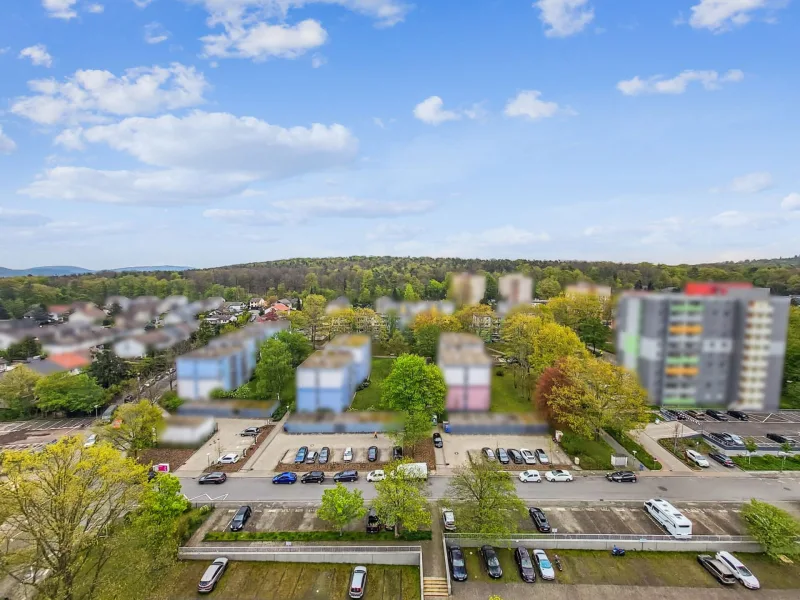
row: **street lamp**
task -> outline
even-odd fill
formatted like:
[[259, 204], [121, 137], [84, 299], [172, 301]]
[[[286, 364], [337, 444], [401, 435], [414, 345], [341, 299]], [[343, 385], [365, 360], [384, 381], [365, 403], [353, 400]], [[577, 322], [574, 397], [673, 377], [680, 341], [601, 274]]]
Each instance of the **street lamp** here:
[[98, 413], [97, 415], [98, 405], [96, 405], [94, 407], [95, 413], [95, 417], [97, 420]]
[[207, 453], [207, 466], [210, 467], [210, 453]]

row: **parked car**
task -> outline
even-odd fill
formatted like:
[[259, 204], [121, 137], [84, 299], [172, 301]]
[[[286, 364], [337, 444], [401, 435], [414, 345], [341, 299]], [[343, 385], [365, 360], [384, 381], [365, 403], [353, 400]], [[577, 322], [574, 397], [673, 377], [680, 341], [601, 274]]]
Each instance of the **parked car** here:
[[359, 599], [364, 597], [367, 581], [367, 568], [364, 566], [356, 566], [353, 570], [350, 583], [349, 592], [349, 598], [354, 599]]
[[343, 461], [346, 462], [351, 462], [353, 459], [353, 452], [352, 447], [348, 447], [344, 449], [343, 457]]
[[767, 433], [766, 436], [769, 439], [779, 443], [779, 444], [788, 443], [794, 445], [797, 443], [792, 439], [788, 438], [780, 434], [774, 433]]
[[448, 549], [448, 560], [452, 578], [456, 581], [465, 581], [468, 577], [464, 556], [461, 547], [457, 546], [450, 546]]
[[328, 447], [324, 447], [320, 450], [319, 454], [318, 463], [321, 464], [327, 464], [329, 457], [330, 451]]
[[497, 460], [502, 464], [508, 464], [510, 461], [508, 454], [504, 448], [497, 448], [496, 452]]
[[316, 461], [318, 457], [318, 453], [315, 451], [310, 451], [307, 456], [305, 462], [307, 464], [314, 464]]
[[609, 481], [616, 482], [637, 482], [637, 477], [635, 473], [631, 471], [618, 471], [611, 473], [607, 474], [606, 477]]
[[725, 432], [719, 433], [711, 433], [710, 436], [715, 439], [721, 444], [726, 446], [734, 444], [734, 440], [729, 434]]
[[385, 470], [373, 470], [368, 473], [366, 477], [367, 482], [374, 482], [383, 481], [385, 478]]
[[661, 413], [666, 419], [671, 420], [677, 420], [677, 417], [676, 412], [670, 409], [662, 408]]
[[550, 463], [549, 457], [543, 449], [536, 449], [535, 454], [537, 459], [541, 464], [545, 465]]
[[537, 566], [542, 579], [547, 580], [555, 580], [555, 572], [544, 550], [538, 549], [533, 549], [533, 555], [534, 561]]
[[728, 421], [730, 417], [726, 414], [724, 412], [712, 409], [707, 409], [705, 412], [707, 415], [718, 421]]
[[542, 480], [540, 473], [536, 470], [526, 470], [521, 472], [520, 472], [518, 477], [521, 482], [535, 482], [540, 483]]
[[742, 438], [738, 435], [731, 433], [727, 432], [723, 432], [723, 434], [727, 436], [732, 442], [732, 443], [736, 445], [743, 446], [744, 442]]
[[678, 410], [674, 410], [675, 415], [677, 420], [682, 421], [687, 420], [688, 416], [686, 412], [684, 411]]
[[334, 482], [353, 482], [358, 480], [358, 471], [354, 470], [347, 470], [336, 473], [333, 477]]
[[320, 484], [324, 482], [325, 478], [324, 472], [320, 471], [310, 471], [303, 475], [301, 479], [301, 483], [318, 483]]
[[383, 527], [377, 514], [377, 512], [374, 508], [370, 508], [367, 515], [366, 522], [366, 533], [377, 533], [381, 531]]
[[730, 553], [726, 551], [721, 551], [716, 553], [715, 558], [724, 564], [739, 581], [748, 589], [760, 589], [760, 581], [745, 566], [740, 560]]
[[721, 583], [725, 585], [732, 585], [736, 583], [737, 579], [725, 564], [721, 561], [709, 555], [702, 554], [697, 556], [698, 562]]
[[227, 558], [222, 557], [214, 560], [204, 573], [198, 585], [198, 593], [209, 593], [213, 591], [220, 580], [226, 569], [229, 562]]
[[521, 454], [518, 450], [514, 449], [508, 449], [507, 452], [514, 464], [524, 464], [524, 460]]
[[735, 463], [733, 462], [731, 458], [724, 454], [715, 452], [711, 452], [708, 456], [717, 462], [721, 464], [726, 467], [731, 468], [735, 467]]
[[297, 480], [297, 475], [292, 472], [283, 472], [273, 477], [272, 482], [274, 484], [294, 484]]
[[536, 464], [536, 459], [535, 455], [532, 451], [528, 449], [523, 448], [519, 450], [522, 456], [525, 464], [532, 465]]
[[520, 575], [523, 581], [533, 583], [536, 578], [535, 570], [529, 554], [526, 548], [519, 546], [515, 550], [514, 555], [515, 561], [517, 564]]
[[302, 445], [299, 449], [294, 460], [295, 464], [301, 464], [305, 462], [306, 457], [308, 453], [308, 447]]
[[539, 507], [529, 507], [529, 514], [535, 526], [540, 533], [551, 533], [551, 527], [545, 513]]
[[448, 508], [442, 508], [442, 516], [443, 526], [445, 530], [450, 531], [456, 531], [455, 519], [454, 514], [452, 510]]
[[704, 421], [708, 420], [705, 414], [702, 413], [694, 410], [689, 410], [685, 412], [688, 416], [698, 421]]
[[233, 464], [237, 463], [240, 459], [240, 455], [237, 453], [227, 453], [218, 459], [217, 463], [222, 465], [227, 464]]
[[400, 446], [394, 446], [392, 452], [392, 460], [399, 460], [403, 458], [403, 448]]
[[205, 475], [199, 478], [198, 483], [201, 484], [220, 484], [224, 483], [227, 479], [227, 475], [223, 472], [213, 472]]
[[432, 437], [434, 446], [437, 448], [442, 448], [443, 446], [443, 442], [441, 434], [438, 432], [434, 432]]
[[481, 450], [485, 458], [490, 461], [494, 461], [496, 457], [494, 452], [491, 448], [485, 447]]
[[91, 434], [86, 438], [86, 442], [84, 444], [84, 448], [88, 448], [94, 446], [97, 442], [98, 438], [97, 434]]
[[241, 506], [237, 511], [232, 520], [230, 524], [230, 530], [234, 532], [242, 530], [252, 514], [252, 510], [250, 506]]
[[749, 421], [749, 415], [743, 411], [735, 410], [727, 410], [727, 414], [733, 417], [738, 420], [743, 421]]
[[241, 436], [256, 436], [261, 432], [261, 428], [259, 427], [249, 427], [238, 434]]
[[378, 460], [379, 456], [379, 450], [377, 446], [371, 446], [368, 450], [368, 455], [367, 457], [369, 462], [374, 462]]
[[546, 472], [545, 477], [549, 482], [569, 482], [573, 481], [573, 477], [569, 471], [563, 470], [554, 470]]
[[489, 545], [485, 545], [480, 547], [480, 553], [482, 557], [488, 573], [491, 578], [501, 578], [503, 573], [495, 549]]
[[685, 456], [688, 461], [692, 462], [698, 466], [704, 468], [708, 468], [710, 465], [706, 457], [699, 453], [691, 449], [685, 449]]

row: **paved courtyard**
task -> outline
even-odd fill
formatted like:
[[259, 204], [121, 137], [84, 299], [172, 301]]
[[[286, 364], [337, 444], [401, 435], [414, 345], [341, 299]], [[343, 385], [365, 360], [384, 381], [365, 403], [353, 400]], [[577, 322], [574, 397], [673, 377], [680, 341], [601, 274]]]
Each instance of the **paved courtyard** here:
[[[498, 447], [518, 449], [525, 448], [530, 450], [543, 449], [549, 455], [552, 465], [546, 466], [537, 464], [528, 467], [534, 469], [547, 470], [554, 465], [565, 466], [570, 464], [569, 458], [558, 446], [554, 444], [549, 436], [523, 435], [519, 436], [509, 435], [494, 436], [490, 435], [457, 435], [443, 434], [444, 443], [441, 453], [446, 467], [454, 468], [468, 463], [468, 452], [478, 455], [483, 447], [488, 447], [495, 451]], [[439, 461], [439, 454], [437, 454], [437, 465]]]
[[347, 464], [342, 462], [342, 456], [345, 448], [352, 447], [354, 454], [352, 463], [367, 463], [367, 451], [370, 446], [378, 446], [380, 454], [376, 466], [391, 459], [392, 441], [386, 434], [379, 433], [377, 439], [371, 434], [287, 434], [279, 431], [252, 467], [256, 471], [276, 471], [291, 470], [296, 453], [301, 446], [307, 446], [309, 450], [318, 452], [322, 447], [330, 447], [331, 455], [327, 464], [320, 468], [326, 472], [339, 470], [347, 468]]
[[[242, 455], [252, 443], [253, 437], [239, 435], [241, 431], [248, 427], [265, 425], [265, 421], [261, 419], [217, 419], [218, 431], [182, 466], [176, 471], [181, 474], [200, 473], [221, 456], [227, 453], [236, 452]], [[243, 456], [242, 461], [247, 460]]]

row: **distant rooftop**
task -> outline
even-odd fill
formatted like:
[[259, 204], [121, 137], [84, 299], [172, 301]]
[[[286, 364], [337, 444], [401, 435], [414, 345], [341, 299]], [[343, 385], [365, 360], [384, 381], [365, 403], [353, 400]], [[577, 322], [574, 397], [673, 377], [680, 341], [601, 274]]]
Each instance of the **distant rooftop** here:
[[188, 359], [206, 359], [217, 358], [234, 355], [240, 353], [242, 350], [242, 346], [237, 344], [233, 344], [229, 345], [223, 345], [207, 346], [193, 351], [178, 357], [177, 360]]
[[335, 350], [319, 350], [311, 355], [301, 364], [299, 368], [315, 368], [330, 369], [341, 368], [352, 363], [353, 358], [351, 354], [344, 350]]
[[363, 346], [369, 344], [371, 340], [369, 336], [361, 334], [342, 334], [337, 336], [327, 345], [332, 348], [340, 346]]
[[477, 366], [482, 365], [490, 365], [494, 362], [485, 352], [483, 349], [471, 348], [463, 348], [441, 347], [438, 353], [438, 363], [441, 365], [473, 365]]

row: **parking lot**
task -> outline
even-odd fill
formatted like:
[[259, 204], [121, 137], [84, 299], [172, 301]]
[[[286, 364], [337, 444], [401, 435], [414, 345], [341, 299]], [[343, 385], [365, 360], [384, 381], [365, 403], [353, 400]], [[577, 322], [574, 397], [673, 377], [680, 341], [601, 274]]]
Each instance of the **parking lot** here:
[[94, 418], [70, 418], [47, 420], [43, 419], [7, 422], [0, 423], [0, 449], [39, 451], [49, 443], [67, 435], [86, 435], [90, 433], [89, 428], [94, 421]]
[[[479, 456], [483, 447], [490, 447], [493, 451], [499, 448], [528, 449], [532, 451], [542, 449], [547, 453], [552, 465], [545, 467], [545, 471], [553, 466], [567, 466], [571, 463], [565, 453], [547, 436], [536, 436], [532, 435], [518, 436], [509, 435], [505, 436], [453, 435], [445, 434], [442, 452], [444, 457], [445, 465], [452, 468], [464, 465], [468, 462], [470, 452], [474, 456]], [[519, 468], [543, 468], [544, 465], [528, 466]]]
[[[386, 434], [378, 434], [377, 440], [372, 434], [287, 434], [280, 432], [275, 437], [267, 448], [259, 458], [253, 468], [257, 470], [275, 471], [292, 470], [296, 453], [301, 446], [307, 446], [310, 452], [317, 452], [324, 447], [328, 447], [331, 453], [328, 463], [321, 468], [325, 471], [335, 471], [347, 468], [354, 468], [358, 465], [368, 464], [375, 467], [390, 460], [393, 443]], [[368, 447], [375, 445], [379, 450], [379, 456], [376, 462], [368, 463], [367, 458]], [[342, 456], [346, 447], [352, 447], [354, 456], [350, 463], [343, 463]]]
[[180, 474], [199, 473], [207, 468], [222, 455], [234, 452], [240, 455], [242, 464], [246, 459], [244, 454], [253, 441], [252, 437], [239, 435], [246, 427], [264, 426], [266, 422], [262, 419], [217, 419], [218, 431], [199, 449], [192, 456], [186, 463], [177, 470]]
[[0, 423], [0, 436], [7, 433], [20, 432], [52, 431], [55, 430], [73, 430], [87, 428], [93, 423], [94, 418], [67, 418], [50, 420], [41, 419], [21, 421], [4, 422]]
[[[743, 438], [750, 437], [754, 439], [759, 446], [774, 449], [779, 446], [778, 442], [769, 439], [765, 436], [770, 433], [775, 433], [794, 440], [800, 446], [800, 411], [782, 411], [775, 413], [748, 413], [749, 421], [741, 421], [731, 417], [729, 421], [718, 421], [707, 415], [705, 420], [698, 420], [691, 418], [678, 423], [700, 434], [712, 434], [725, 432], [737, 435]], [[726, 445], [719, 443], [720, 448], [726, 449]]]

